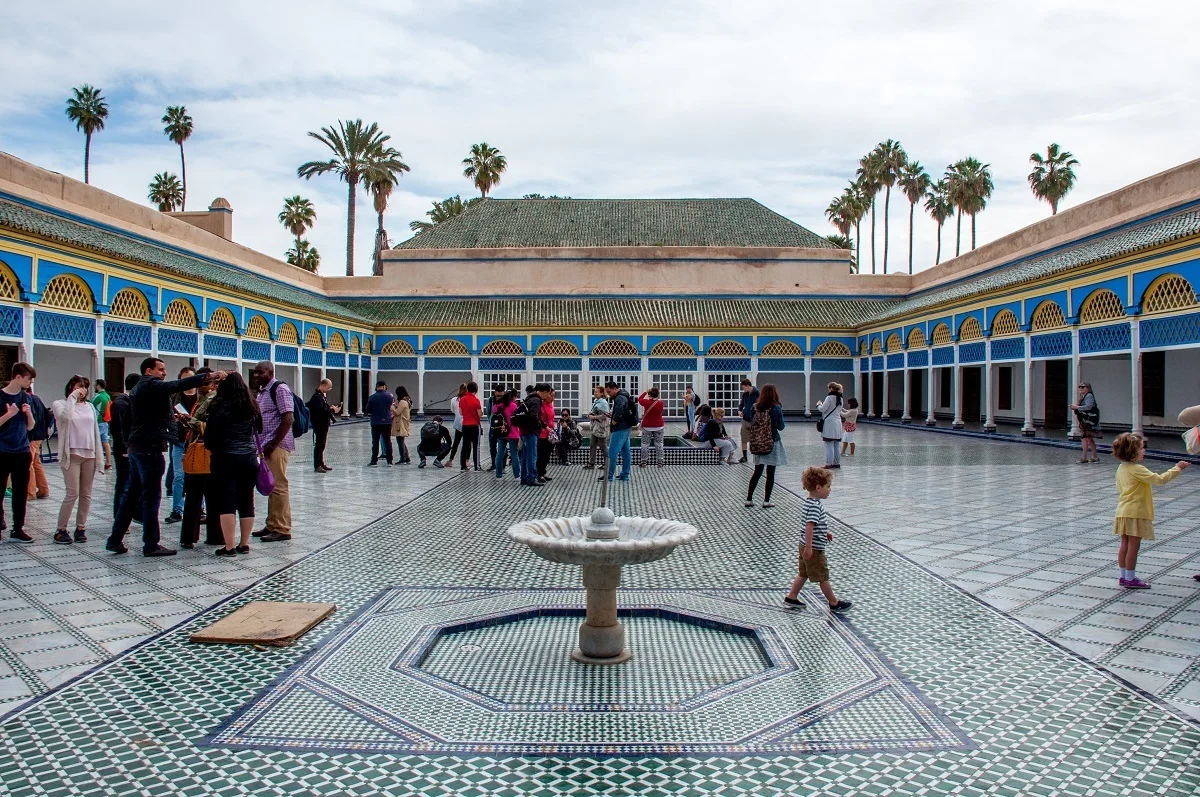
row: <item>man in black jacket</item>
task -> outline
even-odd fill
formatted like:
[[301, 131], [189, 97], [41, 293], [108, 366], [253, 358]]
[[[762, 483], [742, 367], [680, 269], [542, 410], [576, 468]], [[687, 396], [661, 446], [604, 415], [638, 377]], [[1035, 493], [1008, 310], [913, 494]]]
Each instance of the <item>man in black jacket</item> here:
[[[113, 518], [117, 517], [122, 499], [128, 489], [130, 481], [130, 464], [128, 456], [127, 437], [132, 420], [132, 410], [130, 392], [140, 381], [140, 375], [130, 374], [125, 377], [124, 391], [113, 398], [110, 407], [110, 433], [111, 447], [116, 473], [114, 493]], [[132, 501], [132, 520], [141, 524], [141, 508], [140, 495]]]
[[330, 405], [327, 396], [333, 385], [332, 381], [328, 379], [322, 379], [307, 404], [310, 415], [312, 429], [314, 433], [314, 470], [319, 473], [329, 472], [333, 470], [325, 464], [324, 456], [330, 425], [334, 423], [337, 415], [341, 410], [341, 405]]
[[175, 437], [176, 413], [171, 402], [173, 394], [196, 387], [208, 381], [218, 381], [226, 375], [221, 371], [195, 375], [170, 382], [164, 381], [166, 366], [162, 360], [150, 356], [141, 363], [141, 378], [131, 392], [131, 419], [126, 438], [131, 473], [129, 487], [115, 518], [105, 550], [120, 554], [128, 551], [122, 542], [132, 517], [132, 497], [140, 493], [143, 522], [143, 554], [148, 557], [174, 556], [177, 551], [161, 546], [158, 514], [162, 495], [162, 484], [165, 467], [164, 454], [168, 442]]

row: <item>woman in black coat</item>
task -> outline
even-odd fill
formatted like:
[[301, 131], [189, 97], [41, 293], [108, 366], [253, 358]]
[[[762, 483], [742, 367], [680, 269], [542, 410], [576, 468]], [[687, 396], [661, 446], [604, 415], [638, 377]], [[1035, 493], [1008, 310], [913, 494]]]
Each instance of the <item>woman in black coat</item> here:
[[[254, 525], [254, 496], [258, 472], [258, 449], [256, 437], [262, 430], [262, 419], [257, 403], [251, 398], [248, 387], [239, 373], [230, 373], [222, 380], [210, 405], [204, 439], [205, 445], [211, 453], [210, 484], [212, 500], [207, 512], [218, 514], [225, 546], [215, 552], [217, 556], [235, 556], [239, 553], [249, 553], [249, 541]], [[234, 515], [240, 516], [240, 538], [238, 546], [234, 545]]]

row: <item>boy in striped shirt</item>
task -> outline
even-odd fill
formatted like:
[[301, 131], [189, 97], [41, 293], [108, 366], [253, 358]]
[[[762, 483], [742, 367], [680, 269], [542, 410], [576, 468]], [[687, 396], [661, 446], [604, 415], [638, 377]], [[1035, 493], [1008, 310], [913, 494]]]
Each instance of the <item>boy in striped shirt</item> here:
[[829, 532], [826, 514], [822, 501], [829, 496], [832, 484], [832, 473], [825, 468], [807, 467], [802, 474], [802, 485], [809, 495], [803, 501], [801, 512], [804, 526], [804, 540], [799, 552], [798, 574], [794, 580], [790, 591], [784, 600], [787, 604], [799, 607], [804, 605], [799, 599], [799, 594], [807, 579], [816, 582], [828, 602], [831, 611], [840, 613], [850, 609], [851, 601], [837, 599], [829, 580], [829, 574], [825, 551], [828, 542], [832, 541], [833, 535]]

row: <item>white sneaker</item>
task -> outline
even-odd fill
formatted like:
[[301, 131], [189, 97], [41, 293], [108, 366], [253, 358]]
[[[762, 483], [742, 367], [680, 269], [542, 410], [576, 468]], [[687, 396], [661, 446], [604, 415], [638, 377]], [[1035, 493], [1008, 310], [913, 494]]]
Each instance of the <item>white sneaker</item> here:
[[765, 509], [767, 508], [771, 508], [775, 507], [775, 502], [766, 502], [761, 506]]
[[755, 506], [754, 502], [749, 500], [745, 502], [744, 506], [748, 508], [751, 508]]

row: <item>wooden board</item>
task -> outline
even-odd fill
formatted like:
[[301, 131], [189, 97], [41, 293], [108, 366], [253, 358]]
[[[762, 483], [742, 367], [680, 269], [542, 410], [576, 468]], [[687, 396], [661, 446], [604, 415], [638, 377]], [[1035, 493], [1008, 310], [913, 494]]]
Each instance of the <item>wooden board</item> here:
[[336, 605], [329, 603], [320, 603], [253, 601], [207, 627], [191, 635], [190, 641], [200, 643], [251, 644], [278, 646], [290, 645], [335, 611]]

